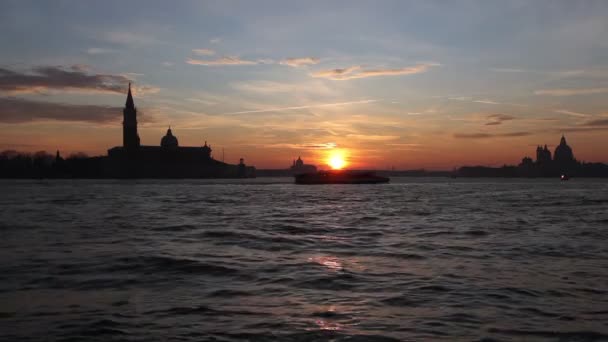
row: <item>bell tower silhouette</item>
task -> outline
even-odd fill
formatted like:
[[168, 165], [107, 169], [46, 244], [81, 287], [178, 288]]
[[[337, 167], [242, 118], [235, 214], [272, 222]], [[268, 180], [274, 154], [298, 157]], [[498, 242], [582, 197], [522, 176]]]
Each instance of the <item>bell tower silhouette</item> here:
[[129, 149], [138, 148], [140, 145], [140, 139], [138, 135], [137, 128], [137, 111], [135, 107], [131, 91], [131, 83], [129, 83], [128, 95], [123, 113], [123, 148]]

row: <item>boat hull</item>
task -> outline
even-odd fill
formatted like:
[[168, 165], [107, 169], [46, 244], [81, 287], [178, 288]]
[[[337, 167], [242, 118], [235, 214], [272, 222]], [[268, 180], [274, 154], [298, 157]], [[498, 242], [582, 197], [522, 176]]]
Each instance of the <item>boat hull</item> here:
[[321, 171], [316, 173], [308, 173], [297, 175], [295, 177], [295, 183], [298, 184], [310, 185], [319, 184], [374, 184], [387, 183], [391, 180], [386, 177], [378, 176], [369, 172], [362, 173], [350, 172], [337, 172]]

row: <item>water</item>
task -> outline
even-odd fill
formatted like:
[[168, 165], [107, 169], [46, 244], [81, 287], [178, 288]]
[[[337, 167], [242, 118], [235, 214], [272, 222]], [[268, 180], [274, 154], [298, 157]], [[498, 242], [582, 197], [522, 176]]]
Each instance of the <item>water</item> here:
[[230, 181], [0, 181], [0, 258], [0, 340], [17, 341], [63, 340], [206, 341], [308, 341], [487, 340], [608, 341], [608, 183], [604, 180], [492, 180], [396, 179], [385, 185], [295, 186], [286, 178]]

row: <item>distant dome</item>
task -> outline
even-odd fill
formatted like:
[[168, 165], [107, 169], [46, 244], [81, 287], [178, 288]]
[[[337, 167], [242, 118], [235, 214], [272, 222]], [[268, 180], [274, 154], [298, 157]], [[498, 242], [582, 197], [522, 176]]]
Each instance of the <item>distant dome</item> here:
[[564, 136], [562, 136], [560, 143], [555, 150], [554, 156], [554, 160], [559, 163], [562, 162], [569, 162], [574, 160], [572, 149], [567, 145], [566, 140]]
[[173, 148], [178, 147], [178, 142], [177, 138], [173, 135], [171, 129], [169, 128], [166, 135], [161, 139], [161, 147], [169, 148]]
[[297, 161], [295, 162], [295, 166], [298, 167], [302, 167], [304, 164], [303, 159], [302, 161], [301, 157], [298, 157]]
[[201, 148], [205, 151], [211, 152], [211, 150], [210, 145], [207, 145], [207, 141], [205, 141], [205, 143], [203, 147]]

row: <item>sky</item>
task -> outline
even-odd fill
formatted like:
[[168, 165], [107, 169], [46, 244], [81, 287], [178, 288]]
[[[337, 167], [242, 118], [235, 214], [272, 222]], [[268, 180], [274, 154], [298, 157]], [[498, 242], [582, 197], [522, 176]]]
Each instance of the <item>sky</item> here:
[[0, 150], [82, 152], [92, 155], [105, 155], [108, 149], [122, 144], [122, 114], [128, 83], [132, 81], [142, 144], [157, 146], [170, 125], [181, 146], [211, 145], [214, 157], [234, 164], [241, 158], [259, 168], [287, 168], [298, 155], [307, 163], [323, 166], [329, 151], [343, 151], [351, 168], [448, 170], [463, 165], [496, 166], [519, 163], [524, 156], [534, 157], [536, 146], [547, 144], [552, 151], [564, 133], [578, 160], [608, 162], [608, 1], [600, 1], [279, 1], [51, 1], [3, 0], [0, 9]]

